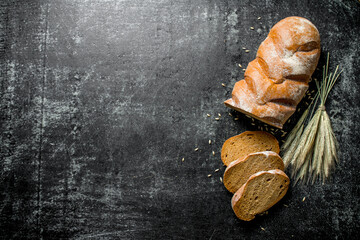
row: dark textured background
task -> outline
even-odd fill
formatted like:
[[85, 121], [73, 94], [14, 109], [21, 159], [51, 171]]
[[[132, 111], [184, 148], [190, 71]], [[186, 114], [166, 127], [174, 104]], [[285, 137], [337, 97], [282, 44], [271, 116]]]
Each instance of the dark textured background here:
[[[1, 108], [0, 213], [0, 239], [262, 239], [352, 239], [359, 233], [360, 189], [359, 163], [360, 67], [360, 3], [355, 0], [314, 1], [300, 0], [295, 1], [127, 0], [96, 0], [28, 1], [0, 0], [0, 104]], [[311, 20], [321, 33], [323, 53], [330, 52], [332, 66], [338, 63], [344, 71], [328, 100], [327, 107], [340, 147], [340, 164], [328, 183], [292, 187], [284, 199], [265, 215], [249, 223], [238, 220], [231, 209], [231, 194], [226, 191], [219, 179], [224, 170], [219, 155], [222, 144], [227, 138], [244, 131], [257, 129], [263, 126], [239, 114], [239, 120], [234, 120], [236, 113], [226, 108], [222, 102], [230, 96], [233, 84], [244, 76], [239, 63], [245, 67], [255, 56], [257, 48], [267, 35], [270, 28], [281, 19], [294, 15], [302, 16]], [[223, 114], [218, 122], [213, 119], [218, 112]], [[324, 53], [318, 65], [324, 65]], [[291, 123], [285, 126], [285, 132], [291, 129]], [[294, 123], [299, 114], [291, 118]], [[246, 54], [242, 47], [250, 49]]]

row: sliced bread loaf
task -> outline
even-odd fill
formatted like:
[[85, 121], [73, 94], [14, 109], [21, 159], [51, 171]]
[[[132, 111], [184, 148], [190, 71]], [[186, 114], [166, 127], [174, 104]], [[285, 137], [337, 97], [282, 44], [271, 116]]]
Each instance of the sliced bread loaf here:
[[290, 181], [287, 175], [282, 171], [278, 169], [274, 169], [276, 170], [262, 171], [257, 173], [250, 176], [246, 183], [235, 193], [232, 199], [232, 207], [237, 217], [245, 221], [250, 221], [256, 217], [254, 216], [267, 210], [278, 202], [286, 193], [288, 189]]
[[224, 164], [227, 166], [233, 161], [244, 158], [246, 156], [251, 153], [263, 151], [272, 151], [278, 153], [280, 151], [278, 142], [274, 136], [264, 131], [247, 131], [240, 134], [227, 139], [223, 145], [221, 152], [221, 158]]
[[246, 183], [250, 176], [260, 171], [265, 171], [269, 170], [276, 169], [284, 170], [284, 165], [283, 161], [280, 156], [276, 153], [272, 151], [264, 151], [262, 152], [252, 153], [248, 155], [244, 158], [241, 158], [230, 163], [226, 169], [224, 175], [223, 182], [225, 186], [229, 191], [233, 193], [237, 191], [242, 185]]

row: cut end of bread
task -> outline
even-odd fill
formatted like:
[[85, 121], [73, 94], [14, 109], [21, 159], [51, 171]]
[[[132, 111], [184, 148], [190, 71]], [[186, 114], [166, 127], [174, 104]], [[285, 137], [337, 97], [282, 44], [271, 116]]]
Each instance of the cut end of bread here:
[[231, 98], [229, 99], [225, 101], [224, 100], [224, 104], [228, 107], [232, 107], [233, 105], [233, 99]]
[[239, 106], [234, 103], [233, 99], [229, 99], [225, 101], [224, 102], [225, 106], [226, 106], [237, 111], [249, 116], [253, 118], [263, 122], [269, 125], [277, 128], [282, 129], [284, 124], [287, 120], [286, 118], [283, 122], [281, 122], [275, 118], [267, 117], [260, 117], [250, 112], [243, 109]]
[[256, 215], [264, 212], [270, 208], [274, 205], [284, 197], [289, 187], [290, 180], [286, 174], [282, 171], [278, 169], [274, 169], [276, 170], [261, 171], [250, 176], [246, 183], [235, 193], [232, 199], [232, 207], [237, 217], [242, 220], [246, 221], [250, 221], [254, 219]]

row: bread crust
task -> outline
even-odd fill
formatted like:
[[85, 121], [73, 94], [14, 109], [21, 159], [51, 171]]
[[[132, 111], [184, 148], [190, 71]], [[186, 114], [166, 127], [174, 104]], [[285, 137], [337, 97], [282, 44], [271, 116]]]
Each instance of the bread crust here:
[[300, 102], [308, 88], [308, 83], [312, 74], [316, 68], [320, 55], [320, 35], [316, 27], [307, 19], [300, 17], [288, 17], [275, 24], [264, 41], [260, 44], [255, 60], [249, 63], [246, 69], [244, 79], [236, 83], [232, 93], [232, 97], [224, 102], [226, 106], [253, 117], [268, 124], [278, 128], [282, 128], [287, 119], [295, 112], [297, 104]]

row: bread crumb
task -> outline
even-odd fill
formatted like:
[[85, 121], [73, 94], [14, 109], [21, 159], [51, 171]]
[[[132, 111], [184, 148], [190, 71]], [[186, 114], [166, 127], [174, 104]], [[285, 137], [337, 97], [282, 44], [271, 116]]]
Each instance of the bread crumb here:
[[268, 211], [264, 211], [266, 212], [263, 212], [257, 215], [261, 216], [268, 215]]

